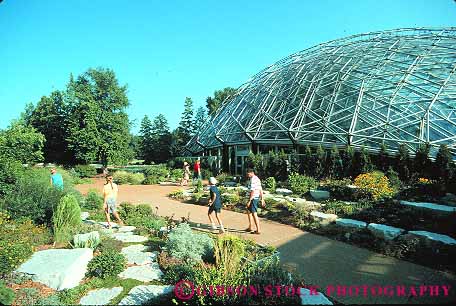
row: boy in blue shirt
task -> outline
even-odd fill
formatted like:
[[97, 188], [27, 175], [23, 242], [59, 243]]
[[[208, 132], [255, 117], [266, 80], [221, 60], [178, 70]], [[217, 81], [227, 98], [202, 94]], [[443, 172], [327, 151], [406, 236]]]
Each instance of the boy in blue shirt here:
[[224, 233], [225, 232], [220, 215], [222, 206], [221, 197], [220, 192], [216, 185], [217, 181], [214, 177], [210, 177], [209, 180], [209, 189], [210, 193], [208, 216], [211, 223], [212, 229], [216, 230], [217, 228], [212, 218], [212, 213], [215, 212], [215, 216], [219, 225], [220, 225], [220, 233]]
[[63, 180], [62, 175], [56, 172], [56, 168], [51, 168], [51, 178], [50, 182], [52, 186], [56, 188], [56, 189], [63, 190]]

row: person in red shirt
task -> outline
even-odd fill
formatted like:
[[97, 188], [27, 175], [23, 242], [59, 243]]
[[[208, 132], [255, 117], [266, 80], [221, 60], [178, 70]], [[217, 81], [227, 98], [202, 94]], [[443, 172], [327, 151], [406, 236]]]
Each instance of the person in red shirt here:
[[197, 180], [201, 180], [201, 169], [200, 160], [198, 157], [198, 159], [194, 165], [194, 168], [193, 181]]

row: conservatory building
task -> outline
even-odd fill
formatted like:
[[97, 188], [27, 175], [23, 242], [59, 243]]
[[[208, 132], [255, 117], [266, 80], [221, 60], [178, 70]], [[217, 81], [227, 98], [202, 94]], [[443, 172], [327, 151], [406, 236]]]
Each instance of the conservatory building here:
[[399, 144], [406, 144], [412, 153], [420, 144], [427, 143], [431, 146], [431, 157], [435, 156], [440, 144], [447, 144], [455, 157], [456, 153], [456, 28], [413, 28], [367, 33], [330, 41], [296, 53], [284, 58], [259, 72], [236, 90], [235, 94], [227, 98], [215, 115], [208, 120], [186, 146], [186, 150], [193, 155], [203, 155], [210, 156], [216, 167], [238, 174], [243, 174], [245, 158], [250, 152], [259, 153], [282, 149], [289, 153], [301, 154], [305, 145], [330, 148], [335, 145], [340, 148], [350, 145], [356, 149], [363, 146], [371, 153], [377, 153], [383, 143], [391, 154], [396, 154]]

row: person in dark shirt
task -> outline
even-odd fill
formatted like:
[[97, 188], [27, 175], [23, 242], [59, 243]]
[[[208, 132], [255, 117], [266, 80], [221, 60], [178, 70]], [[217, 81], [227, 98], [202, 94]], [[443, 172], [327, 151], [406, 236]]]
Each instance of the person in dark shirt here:
[[222, 204], [220, 192], [217, 186], [216, 185], [217, 181], [214, 177], [210, 177], [209, 179], [209, 183], [210, 197], [208, 207], [209, 205], [208, 216], [213, 230], [216, 230], [217, 228], [212, 217], [212, 213], [215, 212], [215, 216], [219, 225], [220, 225], [220, 233], [224, 233], [226, 231], [225, 230], [223, 226], [220, 214], [221, 214]]

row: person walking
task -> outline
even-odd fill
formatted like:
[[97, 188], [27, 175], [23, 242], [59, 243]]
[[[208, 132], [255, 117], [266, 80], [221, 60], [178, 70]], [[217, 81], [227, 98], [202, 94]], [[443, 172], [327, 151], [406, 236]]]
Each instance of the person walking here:
[[[249, 223], [249, 227], [245, 230], [254, 234], [261, 234], [259, 219], [257, 213], [258, 205], [261, 200], [261, 206], [264, 207], [265, 203], [261, 184], [261, 180], [256, 176], [253, 169], [247, 169], [247, 175], [250, 179], [250, 188], [249, 199], [246, 206], [247, 208], [247, 212]], [[256, 231], [252, 231], [252, 217], [256, 227]]]
[[221, 218], [221, 214], [222, 204], [220, 191], [216, 185], [217, 181], [214, 177], [210, 177], [209, 180], [209, 186], [210, 196], [208, 205], [209, 207], [208, 213], [208, 217], [211, 223], [211, 226], [213, 230], [217, 230], [217, 226], [216, 226], [212, 217], [212, 215], [215, 211], [215, 216], [218, 223], [220, 227], [220, 233], [225, 233], [225, 231]]
[[107, 228], [111, 228], [110, 219], [110, 214], [112, 213], [122, 227], [124, 224], [119, 215], [117, 211], [116, 205], [118, 193], [118, 186], [113, 181], [113, 176], [108, 174], [106, 177], [106, 183], [103, 188], [103, 195], [104, 201], [103, 206], [108, 224]]
[[196, 181], [201, 180], [201, 170], [200, 159], [198, 158], [194, 165], [193, 181], [192, 183], [194, 184], [195, 179]]
[[51, 186], [55, 187], [56, 189], [63, 190], [64, 187], [63, 182], [63, 178], [61, 174], [57, 172], [56, 168], [52, 167], [50, 171], [51, 175], [50, 182]]
[[185, 161], [184, 160], [183, 169], [183, 179], [182, 177], [180, 185], [183, 186], [185, 185], [186, 187], [188, 184], [188, 183], [190, 175], [190, 168], [189, 164]]

